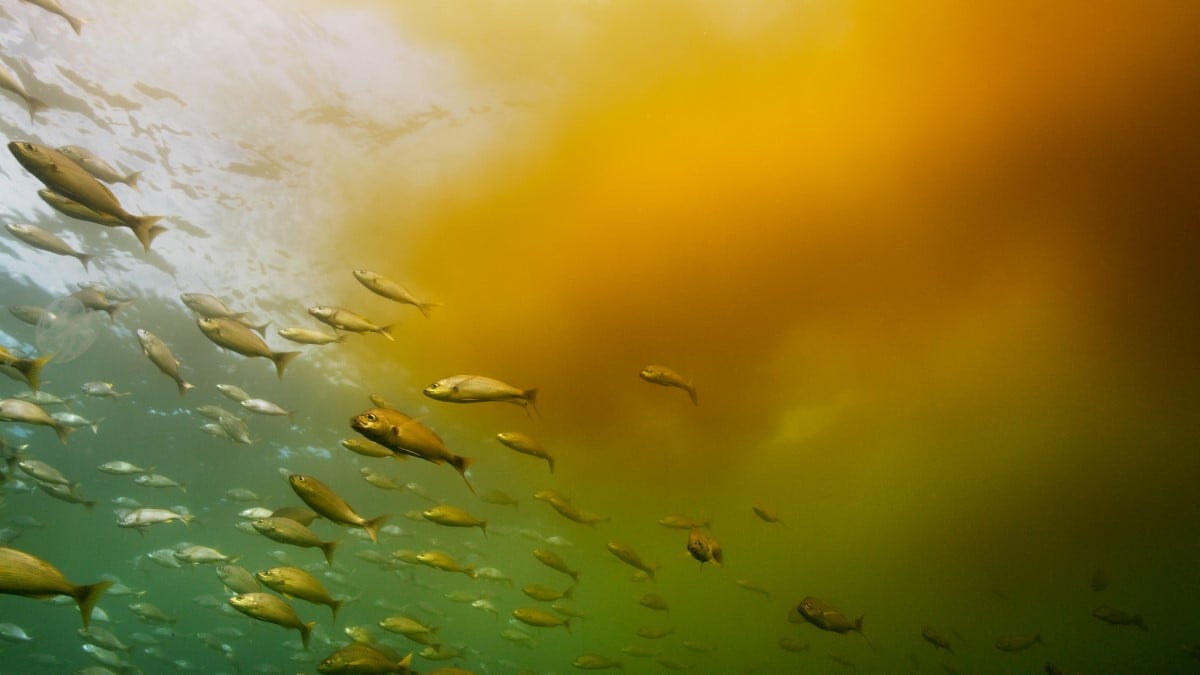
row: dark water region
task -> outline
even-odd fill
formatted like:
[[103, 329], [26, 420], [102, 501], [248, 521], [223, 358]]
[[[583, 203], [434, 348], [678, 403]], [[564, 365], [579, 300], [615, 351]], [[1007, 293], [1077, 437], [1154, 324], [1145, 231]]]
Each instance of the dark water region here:
[[[307, 672], [363, 631], [426, 673], [448, 664], [479, 673], [572, 673], [587, 653], [620, 662], [626, 672], [789, 673], [1187, 673], [1200, 669], [1200, 542], [1197, 282], [1195, 93], [1200, 17], [1188, 4], [917, 7], [880, 3], [475, 3], [469, 12], [421, 3], [63, 1], [82, 29], [26, 1], [0, 6], [0, 60], [46, 108], [31, 116], [21, 95], [0, 91], [0, 136], [52, 146], [80, 145], [140, 180], [110, 189], [130, 213], [164, 216], [148, 252], [129, 231], [66, 218], [36, 196], [43, 184], [6, 152], [0, 159], [0, 220], [41, 226], [96, 258], [85, 266], [0, 233], [0, 347], [31, 356], [54, 350], [39, 387], [95, 423], [60, 443], [51, 429], [3, 421], [0, 438], [62, 472], [94, 507], [54, 500], [17, 468], [0, 487], [0, 526], [9, 545], [51, 562], [76, 584], [117, 578], [138, 595], [104, 594], [91, 621], [130, 645], [114, 672]], [[187, 545], [212, 546], [252, 572], [287, 564], [308, 569], [344, 604], [335, 624], [325, 606], [287, 600], [315, 629], [307, 651], [298, 633], [238, 614], [212, 564], [170, 564]], [[90, 665], [75, 605], [0, 594], [0, 623], [18, 624], [33, 641], [3, 638], [0, 672], [74, 672]], [[359, 529], [317, 519], [314, 534], [339, 543], [333, 558], [239, 529], [245, 508], [301, 506], [288, 475], [309, 474], [330, 486], [366, 518], [390, 514], [376, 544]], [[340, 446], [373, 393], [437, 433], [450, 450], [473, 459], [464, 481], [449, 464], [361, 456]], [[272, 349], [301, 351], [280, 379], [270, 361], [224, 351], [201, 333], [181, 293], [210, 293], [262, 323]], [[6, 308], [58, 306], [84, 282], [101, 282], [134, 299], [111, 318], [96, 311], [38, 331]], [[447, 403], [422, 394], [429, 384], [461, 372], [537, 389], [536, 413], [508, 403]], [[308, 314], [313, 305], [341, 305], [391, 328], [322, 346], [293, 344], [276, 332], [289, 326], [335, 332]], [[244, 417], [253, 443], [241, 445], [202, 431], [202, 405], [219, 405]], [[423, 312], [372, 293], [352, 277], [356, 268], [381, 272], [435, 307]], [[668, 515], [696, 519], [723, 550], [723, 568], [688, 553], [689, 531], [659, 524]], [[137, 329], [162, 338], [194, 388], [185, 394], [144, 355]], [[125, 499], [195, 517], [136, 530], [116, 526]], [[379, 625], [402, 614], [436, 628], [449, 659]], [[428, 550], [506, 577], [498, 582], [399, 560]], [[185, 484], [155, 489], [96, 468], [121, 459]], [[420, 514], [437, 503], [463, 508], [488, 527], [442, 527]], [[232, 383], [294, 414], [254, 415], [215, 386]], [[554, 466], [497, 442], [500, 431], [531, 435], [554, 457]], [[574, 618], [521, 592], [530, 583], [570, 592]], [[698, 396], [638, 377], [652, 363], [675, 368]], [[570, 499], [563, 508], [602, 517], [594, 526], [572, 521], [536, 495], [550, 489]], [[512, 614], [535, 606], [571, 625], [535, 628]], [[165, 628], [138, 619], [131, 603], [152, 603], [176, 621]], [[648, 581], [609, 550], [625, 544], [656, 572]], [[579, 581], [538, 561], [534, 549], [557, 553]], [[80, 387], [99, 380], [128, 396], [89, 398]], [[795, 612], [809, 596], [838, 613], [804, 618]], [[19, 379], [0, 378], [0, 400], [29, 390]], [[369, 484], [363, 470], [391, 478], [402, 490]], [[261, 501], [233, 500], [231, 488], [253, 491]], [[498, 489], [518, 505], [481, 500]]]

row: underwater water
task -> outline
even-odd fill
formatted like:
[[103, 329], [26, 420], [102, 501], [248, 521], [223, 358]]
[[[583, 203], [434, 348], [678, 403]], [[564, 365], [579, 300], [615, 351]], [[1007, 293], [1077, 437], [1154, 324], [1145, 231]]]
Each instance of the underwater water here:
[[[23, 469], [8, 467], [0, 513], [4, 544], [46, 560], [77, 585], [116, 578], [139, 595], [104, 594], [91, 620], [129, 645], [114, 672], [312, 672], [359, 627], [422, 673], [450, 665], [478, 673], [573, 673], [582, 654], [600, 654], [632, 673], [1039, 673], [1182, 673], [1200, 671], [1200, 352], [1198, 228], [1200, 5], [1075, 3], [702, 2], [423, 2], [60, 0], [82, 29], [29, 2], [0, 3], [0, 60], [45, 107], [31, 116], [21, 95], [0, 91], [0, 130], [5, 140], [83, 147], [139, 180], [110, 187], [126, 211], [163, 217], [148, 252], [129, 231], [65, 217], [37, 196], [44, 185], [9, 153], [0, 153], [0, 220], [38, 225], [95, 257], [85, 266], [0, 232], [0, 305], [58, 308], [61, 320], [32, 325], [0, 309], [0, 347], [31, 357], [54, 351], [39, 384], [92, 422], [61, 441], [46, 427], [0, 421], [0, 438], [59, 470], [94, 507], [53, 499]], [[339, 611], [289, 598], [301, 620], [317, 622], [307, 651], [298, 633], [237, 613], [212, 564], [167, 566], [186, 545], [212, 546], [251, 572], [289, 564], [311, 571], [345, 606]], [[0, 673], [73, 672], [91, 666], [75, 605], [0, 594], [0, 623], [18, 624], [32, 639], [0, 642]], [[390, 514], [375, 544], [360, 529], [318, 519], [311, 528], [322, 541], [339, 540], [334, 558], [237, 529], [245, 508], [303, 506], [287, 476], [315, 476], [367, 518]], [[357, 455], [339, 445], [376, 394], [472, 461], [463, 480], [449, 463]], [[272, 350], [301, 352], [279, 378], [269, 360], [225, 351], [202, 333], [181, 294], [210, 293], [259, 324]], [[458, 374], [487, 376], [536, 393], [536, 406], [435, 400], [425, 387]], [[390, 329], [324, 345], [297, 345], [276, 332], [294, 326], [335, 335], [308, 308], [340, 305]], [[572, 592], [570, 628], [530, 626], [512, 616], [520, 607], [556, 611], [521, 592], [529, 583]], [[77, 311], [69, 297], [81, 282], [99, 282], [133, 299], [112, 315]], [[417, 655], [424, 646], [378, 626], [400, 614], [437, 628], [447, 661]], [[463, 565], [500, 570], [506, 583], [399, 561], [392, 552], [444, 551]], [[689, 531], [659, 524], [673, 514], [701, 521], [725, 559], [702, 564], [688, 551]], [[136, 530], [116, 524], [125, 499], [195, 517]], [[205, 433], [203, 405], [220, 405], [244, 418], [252, 444]], [[184, 393], [144, 355], [138, 329], [163, 339], [192, 389]], [[362, 268], [399, 282], [429, 311], [379, 296], [353, 277]], [[187, 485], [154, 489], [96, 468], [119, 459]], [[273, 417], [244, 410], [215, 386], [231, 383], [294, 414]], [[438, 503], [463, 508], [487, 527], [443, 527], [420, 514]], [[503, 431], [534, 437], [555, 462], [516, 452], [495, 439]], [[638, 376], [652, 364], [673, 368], [697, 395]], [[536, 494], [550, 489], [599, 523], [574, 522]], [[623, 543], [656, 571], [649, 581], [607, 548]], [[807, 596], [841, 612], [824, 622], [795, 614]], [[130, 603], [152, 603], [175, 621], [163, 627], [138, 618]], [[560, 555], [579, 582], [535, 559], [535, 548]], [[0, 379], [0, 400], [30, 390], [18, 375]], [[112, 382], [119, 398], [84, 395], [87, 382]], [[404, 489], [382, 489], [364, 480], [367, 468]], [[261, 501], [232, 499], [230, 489], [252, 490]], [[497, 489], [518, 505], [482, 501]], [[668, 610], [638, 604], [654, 592]]]

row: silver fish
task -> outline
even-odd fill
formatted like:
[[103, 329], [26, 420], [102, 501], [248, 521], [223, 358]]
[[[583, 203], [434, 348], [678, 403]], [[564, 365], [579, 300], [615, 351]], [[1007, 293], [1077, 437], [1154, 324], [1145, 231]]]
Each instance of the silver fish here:
[[14, 236], [32, 247], [58, 255], [74, 257], [83, 265], [84, 269], [88, 270], [88, 263], [96, 256], [75, 250], [71, 245], [53, 233], [31, 224], [10, 223], [5, 226]]

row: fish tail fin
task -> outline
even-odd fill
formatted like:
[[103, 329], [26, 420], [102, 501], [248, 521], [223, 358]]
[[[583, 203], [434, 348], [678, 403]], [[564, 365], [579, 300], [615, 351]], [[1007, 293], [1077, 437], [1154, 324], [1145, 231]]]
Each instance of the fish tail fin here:
[[866, 636], [863, 630], [863, 623], [864, 615], [860, 615], [855, 621], [853, 630], [859, 633], [867, 643], [870, 647], [874, 648], [874, 646], [870, 639]]
[[278, 377], [282, 379], [285, 368], [294, 358], [301, 354], [299, 351], [290, 351], [286, 352], [272, 352], [271, 357], [276, 367]]
[[301, 634], [302, 644], [305, 651], [308, 651], [311, 633], [316, 624], [315, 620], [314, 622], [302, 623], [298, 627]]
[[113, 581], [102, 581], [94, 584], [74, 586], [70, 594], [77, 601], [82, 618], [82, 623], [86, 631], [89, 627], [92, 611], [104, 592], [113, 585]]
[[39, 389], [40, 374], [43, 367], [53, 358], [53, 354], [29, 360], [27, 365], [20, 369], [31, 388], [35, 391]]
[[488, 521], [484, 520], [485, 521], [481, 521], [480, 528], [483, 533], [485, 537], [486, 540], [487, 536], [487, 527]]
[[140, 171], [134, 171], [122, 178], [121, 178], [119, 182], [123, 183], [136, 190], [139, 186], [137, 184], [142, 172]]
[[190, 522], [192, 522], [195, 518], [195, 516], [191, 514], [183, 514], [180, 519], [186, 526], [190, 526]]
[[333, 540], [335, 541], [322, 542], [318, 545], [324, 554], [328, 564], [331, 568], [333, 565], [333, 557], [335, 550], [340, 543], [340, 540]]
[[656, 581], [656, 571], [661, 568], [661, 564], [656, 563], [655, 564], [647, 567], [647, 573], [649, 577], [652, 581]]
[[88, 265], [90, 261], [96, 257], [94, 254], [81, 253], [75, 257], [81, 262], [86, 272], [89, 270]]
[[527, 413], [531, 409], [540, 416], [540, 412], [537, 407], [536, 403], [538, 392], [538, 388], [532, 388], [522, 392], [522, 396], [527, 404], [526, 409]]
[[394, 324], [381, 327], [375, 332], [377, 332], [382, 335], [390, 341], [395, 342], [395, 339], [391, 332], [394, 327]]
[[93, 422], [90, 426], [94, 434], [98, 434], [98, 430], [99, 426], [106, 418], [99, 418]]
[[386, 519], [390, 518], [390, 514], [384, 514], [375, 518], [368, 520], [362, 524], [363, 529], [367, 532], [373, 542], [377, 542], [377, 537], [379, 528]]
[[185, 394], [189, 390], [194, 388], [196, 386], [180, 378], [177, 382], [178, 389], [181, 396]]
[[76, 429], [60, 423], [55, 423], [53, 427], [61, 443], [66, 444], [68, 435]]
[[548, 463], [550, 472], [552, 474], [554, 473], [555, 461], [552, 456], [547, 456], [546, 459]]
[[115, 320], [115, 315], [123, 309], [133, 304], [136, 300], [127, 300], [119, 302], [104, 310], [109, 314], [111, 320]]
[[564, 619], [564, 625], [566, 628], [569, 634], [571, 633], [570, 618], [566, 618], [568, 619]]
[[48, 105], [44, 102], [34, 97], [26, 97], [26, 101], [31, 123], [35, 122], [35, 116], [37, 112], [47, 109]]
[[264, 323], [256, 325], [247, 324], [247, 327], [254, 331], [259, 333], [263, 337], [265, 338], [265, 333], [271, 322], [269, 321], [264, 322]]
[[82, 28], [85, 24], [90, 22], [90, 19], [83, 19], [71, 16], [64, 16], [65, 20], [69, 23], [72, 28], [77, 35], [81, 35]]
[[426, 319], [430, 318], [430, 310], [435, 307], [440, 306], [435, 303], [429, 303], [417, 302], [416, 306]]
[[159, 235], [168, 230], [163, 226], [155, 224], [161, 219], [161, 216], [133, 216], [133, 222], [130, 226], [148, 254], [150, 250], [151, 242]]
[[574, 599], [573, 592], [574, 587], [574, 583], [573, 585], [567, 588], [562, 594], [564, 598]]
[[397, 668], [396, 672], [409, 672], [411, 669], [412, 655], [413, 654], [409, 653], [402, 659], [396, 663]]
[[96, 500], [85, 500], [82, 502], [86, 508], [90, 511], [94, 510], [96, 504]]
[[694, 385], [692, 381], [689, 381], [686, 387], [686, 390], [691, 400], [695, 406], [698, 406], [698, 399], [696, 390]]
[[467, 457], [456, 455], [452, 455], [450, 462], [453, 467], [458, 471], [469, 488], [473, 495], [477, 494], [466, 475], [467, 468], [474, 462], [474, 458]]
[[723, 568], [724, 564], [723, 550], [720, 548], [714, 547], [711, 554], [713, 562], [717, 564], [718, 566]]
[[336, 621], [338, 613], [346, 601], [342, 600], [335, 600], [329, 604], [332, 614], [331, 625], [336, 626]]

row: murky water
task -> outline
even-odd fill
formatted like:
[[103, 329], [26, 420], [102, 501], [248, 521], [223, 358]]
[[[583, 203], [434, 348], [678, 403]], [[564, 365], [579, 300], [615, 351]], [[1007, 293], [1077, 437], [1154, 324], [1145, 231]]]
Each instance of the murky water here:
[[[45, 366], [41, 389], [71, 399], [70, 410], [100, 423], [59, 443], [51, 430], [4, 422], [0, 434], [78, 483], [95, 508], [54, 501], [18, 471], [7, 480], [0, 516], [18, 548], [48, 560], [79, 584], [112, 574], [177, 620], [150, 654], [132, 636], [154, 631], [110, 593], [95, 621], [135, 648], [122, 659], [143, 672], [311, 672], [360, 625], [423, 672], [442, 666], [377, 622], [402, 612], [437, 627], [457, 666], [481, 673], [568, 672], [585, 652], [621, 661], [626, 672], [1009, 672], [1164, 673], [1196, 670], [1185, 645], [1199, 639], [1198, 440], [1196, 117], [1197, 9], [1177, 2], [1138, 9], [882, 3], [480, 3], [63, 1], [69, 14], [88, 19], [78, 36], [66, 21], [26, 2], [0, 6], [0, 59], [46, 107], [32, 121], [20, 96], [0, 92], [0, 129], [5, 139], [83, 146], [139, 180], [111, 188], [129, 212], [162, 216], [167, 229], [146, 253], [129, 231], [68, 219], [37, 198], [42, 184], [6, 153], [0, 161], [0, 220], [37, 224], [96, 257], [88, 267], [0, 235], [2, 305], [50, 306], [91, 280], [135, 298], [111, 319], [98, 314], [87, 350]], [[327, 608], [292, 600], [302, 620], [318, 622], [308, 652], [291, 632], [235, 613], [211, 565], [166, 569], [145, 556], [187, 543], [216, 547], [253, 572], [278, 565], [277, 550], [349, 601], [333, 626]], [[342, 540], [330, 569], [321, 554], [234, 529], [244, 508], [226, 490], [251, 489], [272, 509], [301, 503], [285, 479], [292, 472], [319, 477], [365, 516], [392, 515], [377, 545], [327, 521], [312, 525], [319, 538]], [[452, 451], [475, 459], [466, 475], [479, 494], [501, 489], [520, 506], [483, 503], [449, 465], [358, 456], [338, 445], [375, 393], [438, 433]], [[89, 665], [74, 607], [2, 595], [0, 621], [20, 624], [34, 640], [4, 645], [0, 672], [71, 672]], [[269, 362], [223, 351], [202, 335], [180, 293], [210, 293], [263, 322], [272, 348], [302, 351], [281, 381]], [[528, 627], [512, 618], [529, 583], [565, 590], [572, 580], [533, 558], [535, 548], [552, 550], [579, 574], [570, 629]], [[215, 384], [232, 383], [295, 412], [293, 418], [245, 415], [254, 444], [239, 445], [204, 433], [198, 405], [238, 408]], [[426, 385], [456, 374], [479, 374], [538, 391], [536, 415], [505, 403], [446, 404], [421, 394]], [[390, 329], [396, 341], [368, 333], [325, 346], [294, 345], [275, 333], [284, 326], [326, 330], [306, 310], [313, 305], [343, 305]], [[489, 521], [487, 530], [436, 526], [419, 515], [429, 499], [368, 484], [366, 467]], [[441, 549], [465, 564], [502, 570], [511, 585], [366, 556]], [[195, 514], [195, 522], [122, 530], [112, 513], [120, 496]], [[687, 553], [688, 532], [657, 523], [672, 513], [709, 521], [726, 566], [701, 565]], [[861, 637], [787, 620], [806, 595], [863, 620]], [[164, 339], [195, 389], [182, 396], [141, 352], [138, 328]], [[350, 274], [356, 268], [384, 273], [433, 306], [429, 315], [371, 293]], [[146, 488], [95, 467], [120, 458], [186, 483], [186, 490]], [[37, 355], [38, 330], [3, 311], [0, 345]], [[646, 365], [666, 364], [694, 383], [699, 402], [637, 376]], [[532, 435], [555, 457], [555, 470], [494, 440], [504, 430]], [[553, 489], [604, 522], [576, 524], [531, 495]], [[623, 542], [658, 569], [650, 582], [605, 549]], [[1102, 605], [1141, 615], [1146, 627], [1108, 625], [1092, 615]], [[81, 384], [111, 381], [124, 398], [86, 398]], [[999, 651], [999, 638], [1040, 635], [1025, 651]], [[458, 591], [492, 603], [495, 614], [445, 596]], [[636, 599], [655, 591], [671, 610], [647, 610]], [[946, 638], [952, 653], [921, 638], [926, 626]], [[529, 647], [501, 637], [507, 628], [533, 636]], [[0, 399], [26, 390], [22, 382], [2, 380]], [[671, 629], [658, 640], [636, 635], [645, 626]], [[752, 506], [771, 507], [782, 522], [764, 522]]]

